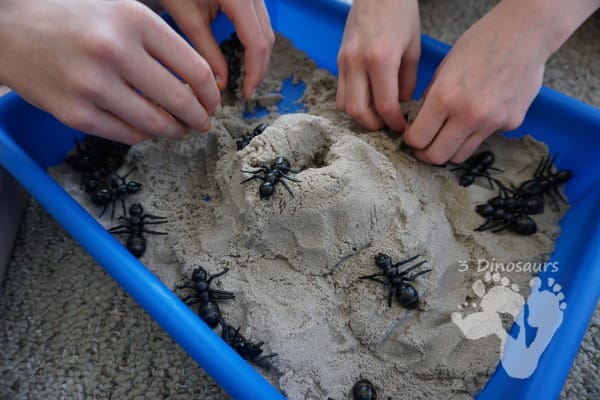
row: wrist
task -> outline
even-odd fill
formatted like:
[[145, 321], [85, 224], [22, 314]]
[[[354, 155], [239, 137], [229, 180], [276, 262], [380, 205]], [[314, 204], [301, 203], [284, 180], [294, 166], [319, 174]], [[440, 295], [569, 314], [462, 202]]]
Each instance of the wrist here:
[[508, 18], [520, 25], [524, 40], [530, 40], [537, 45], [546, 58], [559, 49], [587, 18], [600, 8], [600, 0], [502, 0], [497, 7], [504, 8]]

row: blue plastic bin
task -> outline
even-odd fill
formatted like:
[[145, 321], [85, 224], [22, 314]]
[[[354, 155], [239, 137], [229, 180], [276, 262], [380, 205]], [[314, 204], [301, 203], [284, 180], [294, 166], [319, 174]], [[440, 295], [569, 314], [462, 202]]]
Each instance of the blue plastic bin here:
[[[283, 399], [282, 395], [234, 352], [164, 285], [136, 259], [46, 173], [46, 168], [61, 163], [73, 143], [73, 135], [83, 135], [66, 127], [51, 116], [27, 104], [14, 93], [0, 98], [0, 162], [133, 298], [235, 399]], [[531, 134], [548, 145], [551, 151], [559, 153], [558, 166], [573, 169], [576, 177], [568, 184], [566, 191], [572, 206], [561, 223], [562, 232], [552, 259], [562, 266], [557, 272], [548, 271], [545, 275], [560, 282], [568, 304], [563, 322], [543, 354], [533, 375], [526, 379], [512, 379], [500, 365], [478, 398], [483, 399], [548, 399], [558, 397], [600, 295], [600, 206], [600, 169], [595, 161], [600, 153], [600, 110], [544, 87], [530, 109], [522, 126], [509, 135]], [[274, 27], [324, 68], [336, 74], [336, 56], [349, 6], [347, 2], [332, 0], [266, 0]], [[436, 67], [450, 47], [424, 36], [416, 97], [420, 96]], [[215, 23], [214, 29], [218, 39], [225, 39], [232, 30], [230, 23], [221, 16]]]

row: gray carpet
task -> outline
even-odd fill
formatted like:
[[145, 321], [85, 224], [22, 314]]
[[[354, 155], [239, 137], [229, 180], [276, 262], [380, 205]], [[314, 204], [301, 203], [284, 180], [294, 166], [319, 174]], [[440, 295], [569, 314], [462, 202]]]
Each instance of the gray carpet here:
[[[64, 231], [35, 201], [30, 201], [21, 224], [8, 272], [0, 289], [0, 399], [224, 399], [228, 398], [194, 362], [143, 311]], [[588, 21], [548, 63], [545, 80], [547, 85], [598, 107], [600, 101], [600, 14]], [[423, 31], [450, 44], [495, 2], [491, 1], [444, 1], [422, 0]], [[599, 359], [600, 313], [597, 309], [562, 393], [561, 399], [600, 399]]]

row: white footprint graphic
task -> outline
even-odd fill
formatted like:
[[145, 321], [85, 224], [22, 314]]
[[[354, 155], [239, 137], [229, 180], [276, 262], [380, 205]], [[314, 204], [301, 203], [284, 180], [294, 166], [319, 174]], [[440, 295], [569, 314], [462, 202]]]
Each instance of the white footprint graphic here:
[[[451, 319], [461, 330], [466, 337], [470, 339], [475, 340], [492, 335], [496, 336], [500, 339], [501, 343], [500, 351], [502, 352], [506, 342], [508, 334], [502, 323], [501, 314], [506, 313], [512, 315], [513, 321], [524, 305], [524, 297], [518, 293], [518, 285], [514, 284], [509, 286], [510, 281], [507, 277], [502, 277], [497, 273], [491, 274], [488, 271], [484, 276], [484, 281], [489, 285], [494, 285], [485, 293], [486, 284], [481, 280], [477, 280], [472, 287], [475, 294], [480, 298], [480, 302], [479, 306], [482, 311], [474, 312], [463, 317], [462, 313], [458, 312], [452, 313]], [[476, 302], [471, 305], [477, 307]]]
[[[567, 307], [560, 285], [556, 283], [553, 278], [547, 278], [547, 288], [542, 290], [542, 280], [536, 276], [530, 283], [532, 289], [527, 301], [528, 318], [525, 322], [525, 309], [520, 314], [516, 321], [519, 331], [516, 339], [509, 335], [501, 361], [502, 365], [509, 376], [522, 379], [528, 378], [536, 369], [540, 358], [559, 326], [562, 324], [564, 311]], [[529, 347], [527, 344], [527, 325], [538, 329]]]

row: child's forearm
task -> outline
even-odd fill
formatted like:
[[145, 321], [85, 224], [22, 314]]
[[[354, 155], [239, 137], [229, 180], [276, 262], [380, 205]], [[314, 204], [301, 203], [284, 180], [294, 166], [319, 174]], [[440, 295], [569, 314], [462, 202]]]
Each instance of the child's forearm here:
[[549, 56], [557, 50], [578, 28], [581, 24], [600, 8], [600, 0], [502, 0], [497, 7], [501, 7], [511, 17], [525, 25], [523, 31], [532, 36], [543, 48]]

